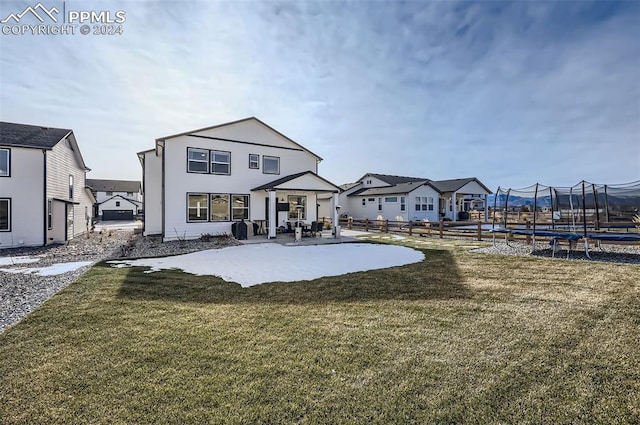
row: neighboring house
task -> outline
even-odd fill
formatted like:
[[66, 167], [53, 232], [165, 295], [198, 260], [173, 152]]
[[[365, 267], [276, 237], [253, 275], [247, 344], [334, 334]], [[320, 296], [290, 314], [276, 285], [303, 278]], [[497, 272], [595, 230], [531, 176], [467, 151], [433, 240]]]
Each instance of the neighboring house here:
[[0, 122], [0, 248], [26, 246], [36, 246], [64, 242], [89, 231], [92, 217], [92, 206], [95, 200], [90, 190], [86, 187], [85, 180], [86, 172], [90, 170], [85, 164], [72, 130], [52, 128], [4, 122]]
[[96, 199], [96, 203], [94, 207], [94, 215], [102, 220], [133, 220], [142, 210], [142, 200], [141, 185], [140, 181], [118, 180], [87, 179], [87, 184], [92, 190]]
[[162, 235], [164, 240], [199, 238], [203, 234], [230, 234], [233, 222], [241, 221], [254, 222], [266, 230], [269, 238], [275, 238], [277, 228], [300, 218], [309, 224], [318, 218], [317, 197], [331, 193], [333, 205], [337, 204], [340, 188], [316, 174], [320, 157], [255, 117], [156, 139], [154, 149], [137, 153], [143, 169], [143, 185], [144, 235]]
[[459, 212], [465, 212], [475, 209], [487, 212], [487, 195], [493, 193], [476, 178], [469, 178], [435, 181], [424, 178], [408, 177], [369, 173], [361, 177], [357, 182], [342, 186], [343, 190], [340, 195], [340, 201], [341, 207], [340, 214], [357, 218], [377, 219], [380, 215], [383, 219], [396, 220], [400, 218], [404, 221], [438, 221], [442, 218], [456, 220], [465, 216]]

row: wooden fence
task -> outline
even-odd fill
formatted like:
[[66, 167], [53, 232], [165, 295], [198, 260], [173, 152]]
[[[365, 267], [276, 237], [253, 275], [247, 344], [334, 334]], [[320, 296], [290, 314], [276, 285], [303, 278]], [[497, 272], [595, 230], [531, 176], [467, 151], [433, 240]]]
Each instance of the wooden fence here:
[[[451, 237], [473, 239], [479, 241], [491, 239], [496, 235], [490, 231], [492, 227], [492, 221], [485, 222], [480, 220], [470, 221], [449, 221], [441, 220], [437, 222], [404, 221], [359, 219], [350, 218], [340, 218], [339, 223], [343, 229], [390, 233], [405, 233], [411, 236], [426, 236], [442, 238]], [[601, 223], [598, 230], [594, 225], [588, 223], [588, 231], [609, 230], [617, 232], [624, 231], [637, 231], [636, 225], [632, 222], [613, 222], [609, 223]], [[533, 223], [529, 220], [507, 222], [507, 228], [514, 228], [533, 229]], [[528, 243], [532, 240], [531, 236], [521, 235], [508, 235], [508, 240], [520, 240]], [[582, 223], [576, 226], [576, 233], [581, 233], [583, 228]], [[542, 226], [548, 226], [552, 223], [537, 223]], [[496, 226], [502, 226], [505, 222], [496, 222]], [[536, 239], [544, 240], [549, 238], [536, 236]], [[330, 222], [330, 219], [324, 219], [325, 222]]]

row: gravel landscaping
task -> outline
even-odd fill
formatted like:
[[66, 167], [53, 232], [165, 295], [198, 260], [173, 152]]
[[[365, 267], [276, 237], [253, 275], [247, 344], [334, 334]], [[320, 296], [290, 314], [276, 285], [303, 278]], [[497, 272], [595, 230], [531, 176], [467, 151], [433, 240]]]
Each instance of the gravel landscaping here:
[[[603, 245], [599, 248], [593, 244], [589, 244], [589, 250], [590, 260], [585, 254], [583, 242], [579, 242], [572, 247], [568, 257], [569, 260], [588, 261], [596, 261], [627, 264], [640, 264], [640, 246], [636, 245]], [[522, 256], [553, 257], [553, 250], [551, 246], [548, 242], [540, 242], [536, 243], [536, 250], [532, 252], [532, 246], [522, 242], [512, 241], [507, 244], [504, 240], [496, 240], [495, 246], [475, 249], [473, 252], [493, 254]], [[558, 248], [555, 254], [555, 259], [567, 259], [567, 244], [563, 243]]]
[[[215, 237], [208, 241], [195, 240], [162, 243], [160, 238], [150, 237], [143, 237], [132, 230], [118, 230], [94, 233], [76, 238], [64, 245], [50, 245], [45, 247], [8, 249], [0, 250], [0, 315], [0, 333], [23, 318], [55, 294], [73, 282], [94, 264], [100, 261], [119, 258], [136, 258], [166, 256], [188, 253], [238, 244], [232, 237]], [[28, 273], [2, 272], [2, 268], [14, 271], [27, 268], [40, 268], [59, 264], [76, 262], [87, 262], [89, 264], [72, 270], [51, 276], [43, 276], [34, 272]]]

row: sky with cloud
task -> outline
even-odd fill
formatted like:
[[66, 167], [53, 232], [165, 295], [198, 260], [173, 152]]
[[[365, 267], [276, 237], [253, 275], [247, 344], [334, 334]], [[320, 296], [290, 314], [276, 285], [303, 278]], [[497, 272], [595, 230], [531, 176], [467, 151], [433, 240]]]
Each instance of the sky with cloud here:
[[[250, 1], [164, 1], [65, 2], [66, 10], [126, 11], [122, 35], [0, 35], [0, 120], [74, 129], [92, 178], [140, 179], [141, 170], [135, 153], [152, 147], [156, 138], [254, 115], [324, 158], [319, 173], [337, 184], [351, 182], [369, 172], [443, 179], [476, 176], [489, 187], [524, 187], [536, 182], [569, 186], [583, 179], [603, 183], [621, 183], [640, 179], [640, 1], [484, 2], [431, 1], [276, 2]], [[1, 1], [0, 19], [35, 3]], [[62, 8], [62, 1], [42, 1], [44, 6]]]

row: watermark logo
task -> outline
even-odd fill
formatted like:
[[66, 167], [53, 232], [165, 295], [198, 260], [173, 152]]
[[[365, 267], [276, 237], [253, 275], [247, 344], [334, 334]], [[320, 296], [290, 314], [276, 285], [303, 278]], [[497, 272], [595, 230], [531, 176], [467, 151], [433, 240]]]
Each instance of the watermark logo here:
[[126, 20], [126, 12], [122, 10], [82, 10], [66, 7], [68, 2], [64, 1], [48, 8], [40, 2], [33, 6], [29, 6], [21, 11], [13, 11], [0, 20], [2, 25], [1, 32], [2, 36], [23, 35], [73, 35], [77, 34], [86, 35], [121, 35], [124, 31], [123, 25]]
[[[46, 22], [41, 16], [42, 13], [47, 16], [51, 20], [55, 23], [59, 22], [53, 13], [58, 14], [59, 10], [54, 6], [50, 10], [45, 7], [42, 3], [37, 3], [36, 6], [29, 6], [21, 13], [16, 14], [12, 13], [4, 19], [0, 21], [0, 23], [4, 24], [9, 23], [12, 19], [16, 24], [20, 23], [21, 19], [26, 15], [30, 14], [34, 16], [42, 23]], [[41, 13], [39, 15], [38, 10]]]

